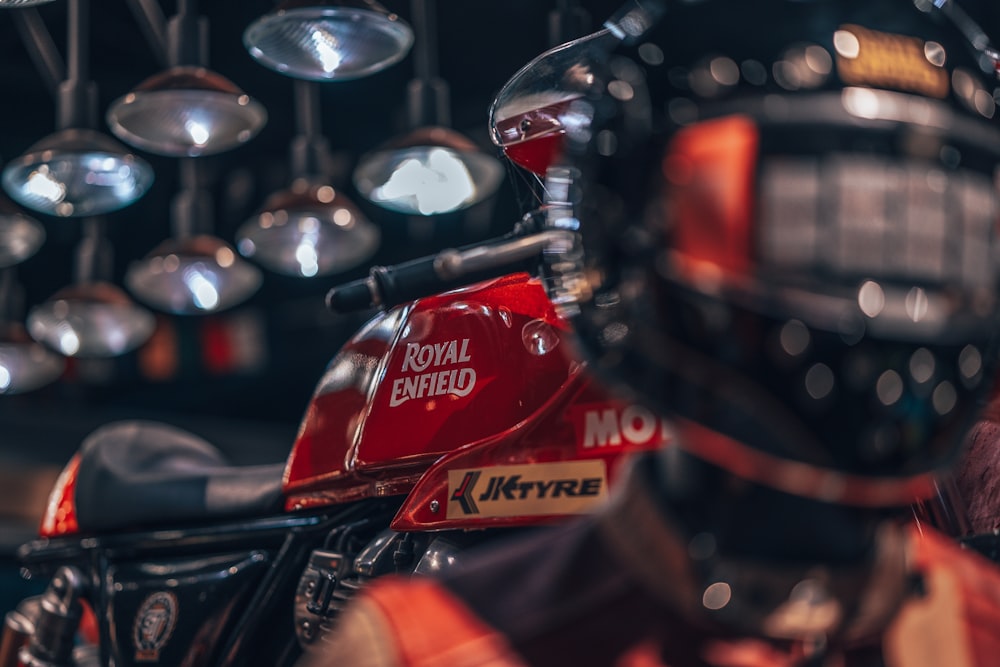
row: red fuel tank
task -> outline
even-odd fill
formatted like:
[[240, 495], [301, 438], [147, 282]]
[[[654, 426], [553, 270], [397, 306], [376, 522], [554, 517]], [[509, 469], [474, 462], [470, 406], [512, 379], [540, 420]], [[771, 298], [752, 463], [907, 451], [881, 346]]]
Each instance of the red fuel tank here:
[[309, 404], [286, 467], [284, 481], [287, 509], [293, 510], [362, 498], [407, 493], [427, 468], [444, 454], [480, 442], [493, 441], [551, 403], [583, 371], [570, 346], [568, 325], [557, 313], [538, 280], [517, 274], [423, 299], [379, 314], [351, 339], [329, 365]]

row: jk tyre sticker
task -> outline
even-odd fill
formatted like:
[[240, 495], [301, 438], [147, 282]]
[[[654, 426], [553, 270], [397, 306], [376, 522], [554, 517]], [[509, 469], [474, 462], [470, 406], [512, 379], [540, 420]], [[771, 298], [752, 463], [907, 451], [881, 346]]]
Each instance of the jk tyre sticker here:
[[607, 479], [606, 466], [603, 460], [592, 460], [528, 464], [452, 470], [448, 471], [448, 491], [447, 518], [533, 516], [587, 513], [607, 497]]

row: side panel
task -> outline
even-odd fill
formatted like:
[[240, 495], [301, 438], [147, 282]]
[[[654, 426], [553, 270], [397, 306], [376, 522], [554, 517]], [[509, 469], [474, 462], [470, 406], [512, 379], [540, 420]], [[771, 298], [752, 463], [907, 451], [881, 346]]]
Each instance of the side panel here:
[[630, 454], [669, 446], [675, 438], [669, 423], [642, 406], [615, 400], [584, 374], [580, 374], [571, 390], [557, 395], [544, 410], [503, 437], [446, 453], [424, 474], [406, 500], [390, 526], [399, 531], [534, 525], [593, 511], [605, 500]]
[[[286, 466], [283, 483], [286, 496], [301, 489], [333, 488], [341, 492], [340, 501], [368, 495], [370, 480], [358, 475], [351, 464], [350, 453], [360, 433], [369, 402], [376, 389], [387, 358], [410, 309], [398, 308], [375, 317], [348, 342], [329, 364], [314, 393], [301, 424]], [[298, 509], [302, 504], [290, 499], [287, 507]]]
[[137, 562], [116, 563], [108, 568], [105, 580], [106, 618], [114, 664], [123, 667], [142, 665], [209, 665], [215, 660], [218, 640], [239, 615], [266, 571], [269, 560], [265, 551], [251, 551], [208, 557], [193, 557]]

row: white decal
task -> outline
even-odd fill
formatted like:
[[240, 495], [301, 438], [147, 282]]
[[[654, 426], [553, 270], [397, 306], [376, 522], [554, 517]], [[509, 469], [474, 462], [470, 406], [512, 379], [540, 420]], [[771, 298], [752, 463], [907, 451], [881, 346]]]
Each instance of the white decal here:
[[640, 445], [656, 442], [665, 443], [672, 439], [672, 433], [666, 422], [644, 407], [637, 405], [630, 405], [622, 409], [608, 408], [588, 410], [584, 413], [584, 423], [582, 447], [585, 449], [598, 447], [619, 446], [623, 444]]
[[401, 369], [402, 373], [410, 372], [415, 374], [394, 379], [389, 403], [390, 407], [396, 407], [410, 400], [445, 395], [463, 397], [470, 394], [476, 383], [476, 370], [471, 367], [454, 368], [424, 372], [431, 368], [437, 368], [472, 361], [468, 351], [469, 338], [424, 345], [417, 343], [408, 343], [404, 353], [404, 357]]

